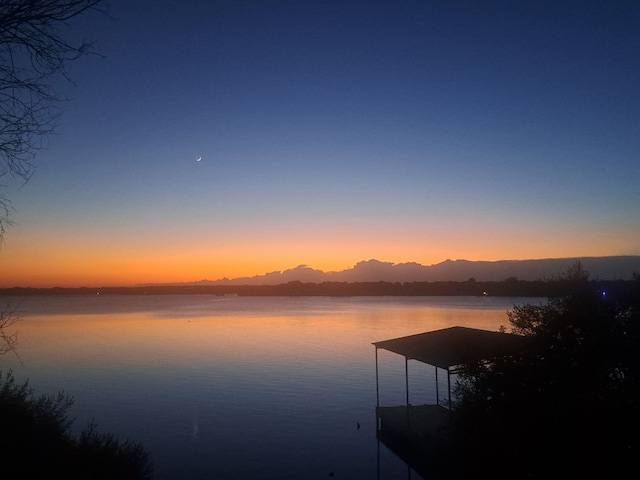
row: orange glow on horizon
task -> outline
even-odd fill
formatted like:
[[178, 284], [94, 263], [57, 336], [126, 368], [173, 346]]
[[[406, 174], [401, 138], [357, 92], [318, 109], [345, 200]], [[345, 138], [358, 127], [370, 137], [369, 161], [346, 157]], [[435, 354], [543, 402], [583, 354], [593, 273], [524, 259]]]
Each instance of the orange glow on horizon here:
[[110, 239], [94, 235], [73, 235], [63, 232], [47, 241], [40, 240], [48, 237], [41, 232], [18, 231], [12, 230], [0, 252], [0, 287], [74, 287], [129, 286], [148, 283], [173, 283], [255, 276], [290, 269], [302, 264], [327, 272], [349, 269], [359, 262], [374, 259], [385, 262], [398, 263], [415, 262], [427, 266], [449, 259], [455, 260], [486, 261], [635, 254], [640, 246], [629, 242], [629, 238], [634, 238], [632, 230], [626, 238], [613, 236], [604, 231], [568, 231], [562, 232], [537, 231], [532, 227], [526, 228], [489, 228], [482, 230], [461, 227], [445, 229], [414, 228], [403, 233], [396, 229], [377, 232], [370, 229], [360, 235], [354, 230], [332, 234], [327, 231], [320, 235], [317, 231], [288, 236], [241, 236], [234, 241], [230, 234], [216, 241], [198, 241], [188, 238], [140, 238], [118, 237]]
[[[304, 264], [311, 268], [328, 272], [349, 269], [359, 262], [374, 259], [395, 264], [399, 263], [414, 262], [427, 266], [446, 260], [444, 257], [436, 261], [423, 261], [411, 259], [391, 260], [383, 256], [364, 256], [356, 260], [333, 261], [304, 262], [298, 259], [284, 263], [285, 257], [277, 257], [273, 260], [258, 258], [246, 258], [242, 263], [232, 260], [212, 260], [205, 262], [190, 258], [168, 260], [155, 258], [135, 259], [114, 261], [110, 259], [92, 259], [71, 264], [67, 263], [64, 268], [52, 262], [46, 265], [8, 265], [3, 262], [3, 275], [0, 281], [0, 288], [17, 286], [46, 288], [51, 287], [86, 287], [131, 286], [150, 283], [176, 283], [229, 278], [251, 277], [277, 271], [283, 271]], [[496, 256], [492, 258], [483, 257], [477, 258], [466, 256], [464, 260], [477, 261], [493, 261], [516, 258]], [[537, 258], [561, 258], [563, 255], [549, 255]], [[590, 254], [577, 256], [600, 256]]]

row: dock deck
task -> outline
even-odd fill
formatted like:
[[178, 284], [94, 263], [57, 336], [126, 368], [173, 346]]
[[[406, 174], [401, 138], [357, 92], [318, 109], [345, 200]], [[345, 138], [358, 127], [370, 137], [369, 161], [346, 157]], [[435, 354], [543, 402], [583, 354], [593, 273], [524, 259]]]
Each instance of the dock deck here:
[[451, 412], [446, 408], [436, 405], [402, 406], [376, 407], [376, 413], [379, 436], [384, 437], [401, 438], [405, 441], [416, 442], [428, 441], [437, 439], [442, 441], [442, 437], [448, 435], [448, 431]]
[[447, 462], [447, 449], [449, 436], [450, 416], [451, 412], [446, 408], [436, 405], [411, 405], [407, 406], [376, 407], [377, 427], [377, 438], [423, 478], [444, 478], [443, 470]]

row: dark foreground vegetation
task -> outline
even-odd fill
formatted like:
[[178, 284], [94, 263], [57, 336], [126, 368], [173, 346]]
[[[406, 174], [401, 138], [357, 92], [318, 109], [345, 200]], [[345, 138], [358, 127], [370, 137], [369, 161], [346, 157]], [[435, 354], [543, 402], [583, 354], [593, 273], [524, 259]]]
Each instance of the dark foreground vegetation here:
[[[477, 281], [472, 278], [464, 282], [445, 281], [441, 282], [339, 282], [305, 283], [296, 281], [275, 285], [157, 285], [130, 287], [72, 288], [37, 288], [17, 287], [0, 289], [0, 296], [51, 295], [189, 295], [288, 296], [485, 296], [506, 296], [555, 297], [569, 293], [571, 285], [561, 279], [527, 281], [510, 278], [503, 281]], [[600, 292], [622, 292], [632, 290], [636, 282], [631, 280], [595, 280], [590, 283]]]
[[637, 429], [640, 417], [640, 275], [624, 289], [602, 291], [598, 282], [590, 281], [579, 264], [558, 280], [566, 285], [566, 291], [560, 296], [551, 298], [546, 305], [522, 305], [509, 312], [510, 330], [532, 338], [531, 348], [515, 356], [477, 365], [469, 365], [458, 382], [450, 453], [453, 458], [443, 468], [448, 474], [462, 478], [546, 479], [553, 478], [624, 478], [637, 476], [640, 439]]
[[139, 480], [151, 478], [152, 470], [148, 455], [140, 444], [117, 440], [111, 435], [98, 432], [92, 423], [76, 437], [69, 432], [73, 421], [67, 415], [73, 400], [61, 393], [56, 396], [36, 396], [27, 383], [17, 384], [12, 373], [0, 373], [0, 461], [1, 465], [0, 478], [21, 480], [25, 479], [116, 480]]

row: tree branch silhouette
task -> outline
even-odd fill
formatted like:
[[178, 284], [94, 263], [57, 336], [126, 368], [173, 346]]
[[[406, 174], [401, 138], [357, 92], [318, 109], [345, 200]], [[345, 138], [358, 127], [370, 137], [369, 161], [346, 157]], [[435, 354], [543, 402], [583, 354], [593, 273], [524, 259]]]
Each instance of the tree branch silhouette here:
[[[0, 178], [9, 175], [27, 182], [36, 169], [34, 161], [36, 154], [43, 146], [44, 139], [54, 131], [55, 121], [58, 115], [57, 104], [64, 99], [55, 88], [55, 81], [61, 77], [67, 81], [71, 82], [67, 73], [68, 63], [93, 52], [93, 43], [83, 39], [78, 41], [67, 38], [68, 31], [63, 30], [71, 19], [89, 10], [98, 10], [99, 0], [0, 0]], [[3, 237], [10, 222], [11, 202], [6, 196], [0, 195], [0, 242]]]
[[18, 333], [17, 331], [9, 332], [9, 329], [13, 326], [20, 320], [14, 309], [7, 305], [0, 312], [0, 356], [10, 352], [16, 353], [15, 348], [17, 344], [17, 337]]

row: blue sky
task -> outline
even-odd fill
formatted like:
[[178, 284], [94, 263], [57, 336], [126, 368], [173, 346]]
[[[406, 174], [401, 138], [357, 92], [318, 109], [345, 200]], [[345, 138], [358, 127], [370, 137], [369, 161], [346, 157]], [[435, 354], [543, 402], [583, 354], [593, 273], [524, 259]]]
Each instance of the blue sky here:
[[[16, 225], [9, 230], [0, 257], [10, 273], [4, 283], [134, 283], [163, 278], [168, 281], [258, 274], [303, 263], [326, 270], [346, 268], [364, 259], [431, 264], [450, 258], [481, 260], [627, 254], [640, 254], [640, 4], [635, 2], [541, 1], [302, 2], [298, 1], [110, 1], [109, 17], [90, 13], [72, 25], [73, 31], [95, 39], [98, 56], [74, 62], [69, 73], [75, 85], [59, 83], [67, 97], [56, 133], [37, 156], [38, 172], [27, 185], [6, 190], [13, 202]], [[151, 269], [161, 261], [165, 269]]]

